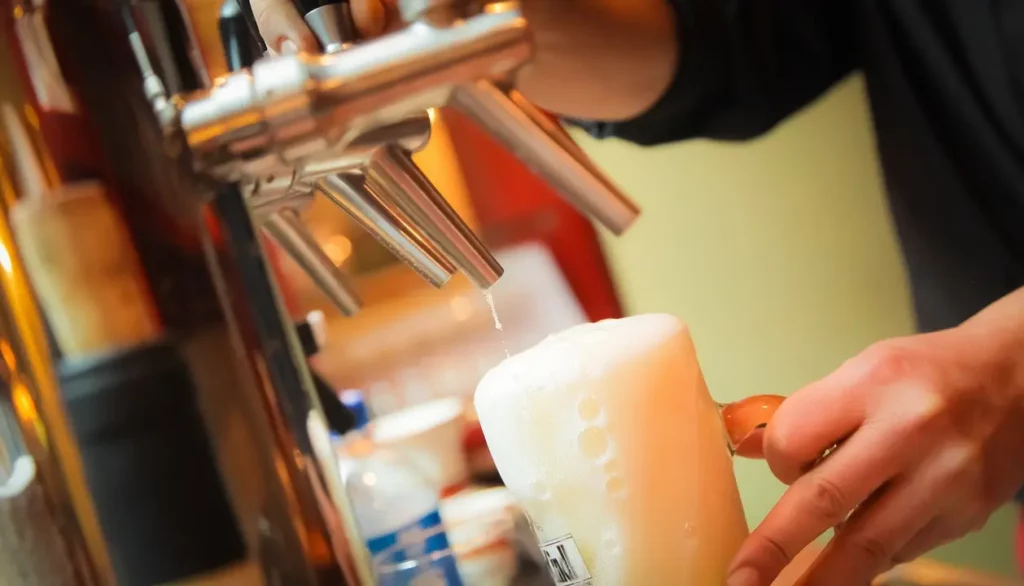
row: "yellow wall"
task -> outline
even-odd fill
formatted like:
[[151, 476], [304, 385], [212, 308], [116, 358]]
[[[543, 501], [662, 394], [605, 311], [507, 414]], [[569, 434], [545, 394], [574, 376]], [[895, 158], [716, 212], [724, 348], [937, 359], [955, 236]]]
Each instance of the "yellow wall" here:
[[[590, 154], [644, 206], [644, 217], [625, 238], [605, 240], [630, 312], [666, 311], [683, 317], [692, 327], [708, 382], [717, 399], [726, 401], [761, 392], [787, 394], [827, 372], [874, 341], [913, 331], [907, 282], [886, 206], [861, 79], [855, 78], [769, 136], [751, 145], [727, 145], [702, 142], [647, 149], [612, 141], [597, 142], [577, 135]], [[1003, 573], [1012, 572], [1011, 517], [1005, 510], [982, 533], [943, 550], [938, 557]], [[752, 526], [762, 519], [783, 489], [762, 463], [738, 462], [737, 473]]]

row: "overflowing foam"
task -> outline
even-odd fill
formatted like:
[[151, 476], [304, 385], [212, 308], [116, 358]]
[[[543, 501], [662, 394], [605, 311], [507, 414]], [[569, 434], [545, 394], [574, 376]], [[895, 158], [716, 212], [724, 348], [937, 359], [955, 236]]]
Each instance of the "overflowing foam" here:
[[652, 314], [576, 326], [551, 336], [531, 348], [504, 361], [484, 376], [476, 392], [476, 408], [494, 460], [504, 481], [526, 510], [542, 544], [571, 535], [595, 586], [616, 586], [624, 584], [722, 584], [727, 563], [747, 532], [716, 406], [707, 393], [687, 328], [675, 316]]

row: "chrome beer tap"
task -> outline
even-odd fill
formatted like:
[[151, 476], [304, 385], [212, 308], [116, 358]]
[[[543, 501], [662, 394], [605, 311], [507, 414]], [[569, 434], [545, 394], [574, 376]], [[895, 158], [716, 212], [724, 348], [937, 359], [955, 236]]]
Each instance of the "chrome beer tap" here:
[[[211, 92], [185, 105], [181, 119], [194, 149], [212, 166], [242, 159], [254, 161], [271, 155], [284, 159], [315, 159], [316, 146], [337, 148], [350, 143], [366, 129], [388, 124], [419, 109], [448, 105], [459, 109], [491, 133], [570, 202], [617, 234], [624, 232], [638, 216], [638, 209], [585, 155], [556, 124], [516, 92], [498, 89], [531, 56], [529, 30], [515, 2], [492, 2], [470, 15], [471, 5], [450, 0], [404, 0], [399, 3], [407, 28], [326, 57], [290, 56], [255, 64], [251, 79], [237, 82], [246, 88]], [[242, 121], [259, 104], [272, 108], [274, 115], [251, 125]]]
[[[580, 211], [592, 217], [616, 235], [624, 233], [638, 217], [639, 209], [585, 154], [555, 122], [513, 89], [501, 89], [502, 81], [484, 79], [458, 85], [451, 94], [450, 103], [490, 133], [532, 171], [547, 182], [565, 199]], [[408, 23], [424, 22], [437, 26], [457, 26], [471, 15], [504, 10], [511, 2], [476, 3], [465, 0], [398, 0], [401, 17]]]
[[[481, 288], [486, 289], [493, 285], [502, 274], [501, 266], [465, 223], [455, 212], [429, 179], [412, 160], [411, 154], [419, 149], [411, 149], [402, 144], [402, 140], [382, 140], [379, 144], [367, 151], [358, 165], [368, 190], [393, 203], [417, 232], [446, 258]], [[296, 0], [295, 4], [327, 53], [338, 53], [351, 47], [357, 38], [348, 0]], [[396, 138], [416, 139], [423, 135], [415, 130], [407, 135], [401, 132], [411, 125], [400, 123], [390, 125]], [[410, 116], [408, 122], [430, 124], [430, 114], [425, 111]], [[426, 146], [424, 140], [418, 147]], [[365, 134], [362, 141], [367, 144]]]
[[[300, 181], [293, 174], [282, 178], [271, 176], [262, 181], [249, 182], [246, 186], [253, 214], [257, 222], [263, 229], [297, 265], [303, 269], [310, 279], [343, 315], [354, 316], [361, 304], [353, 285], [345, 274], [323, 251], [302, 222], [300, 211], [307, 206], [313, 195], [313, 185]], [[261, 55], [241, 7], [235, 0], [229, 0], [223, 4], [219, 17], [219, 28], [229, 69], [235, 71], [251, 65]]]
[[[339, 206], [432, 284], [442, 286], [455, 270], [461, 270], [481, 288], [490, 288], [503, 272], [498, 263], [413, 161], [411, 155], [425, 146], [430, 136], [430, 114], [423, 110], [397, 122], [365, 133], [334, 156], [297, 167], [295, 172], [298, 179], [291, 188], [297, 197], [311, 185]], [[317, 37], [326, 54], [340, 53], [353, 46], [357, 37], [347, 1], [297, 0], [295, 5]], [[316, 271], [316, 264], [307, 262], [304, 268]], [[232, 47], [240, 44], [226, 39], [225, 43]], [[294, 233], [300, 226], [293, 222], [290, 227]]]
[[[403, 234], [415, 245], [388, 246], [398, 252], [443, 260], [435, 265], [458, 267], [480, 286], [489, 288], [500, 275], [500, 267], [408, 156], [409, 152], [394, 143], [372, 144], [367, 137], [423, 116], [425, 110], [446, 104], [456, 84], [512, 70], [529, 57], [530, 50], [525, 22], [514, 8], [468, 20], [463, 26], [441, 29], [419, 23], [393, 34], [350, 46], [334, 43], [343, 50], [330, 54], [279, 56], [261, 59], [246, 72], [233, 73], [210, 91], [187, 97], [180, 111], [181, 125], [200, 166], [224, 177], [283, 166], [317, 181], [318, 188], [376, 234]], [[350, 178], [357, 172], [372, 198], [361, 197]], [[444, 280], [427, 276], [429, 281], [440, 285]], [[414, 269], [425, 265], [415, 261]]]

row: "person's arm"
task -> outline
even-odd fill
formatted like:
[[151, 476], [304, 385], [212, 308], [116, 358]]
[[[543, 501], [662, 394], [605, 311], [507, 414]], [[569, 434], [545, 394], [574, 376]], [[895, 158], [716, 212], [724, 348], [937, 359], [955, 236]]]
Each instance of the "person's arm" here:
[[[571, 120], [601, 121], [587, 124], [599, 136], [615, 135], [645, 145], [691, 138], [744, 139], [755, 137], [817, 97], [857, 66], [850, 0], [519, 0], [535, 41], [534, 59], [516, 75], [516, 87], [540, 107]], [[289, 0], [250, 0], [264, 40], [275, 52], [316, 51], [316, 41]], [[397, 24], [394, 0], [351, 0], [354, 17], [363, 35], [371, 37]]]
[[[674, 65], [673, 79], [639, 116], [626, 120], [603, 115], [599, 108], [587, 108], [587, 96], [619, 91], [625, 75], [593, 64], [590, 72], [598, 79], [575, 90], [571, 82], [559, 83], [547, 90], [552, 94], [563, 92], [565, 97], [553, 109], [546, 96], [524, 87], [526, 95], [570, 119], [602, 122], [577, 122], [599, 137], [616, 136], [645, 146], [697, 137], [727, 140], [756, 138], [821, 95], [858, 66], [854, 16], [850, 0], [658, 0], [672, 7], [677, 57], [661, 57]], [[634, 66], [640, 67], [643, 57], [624, 52], [624, 58], [635, 59]]]

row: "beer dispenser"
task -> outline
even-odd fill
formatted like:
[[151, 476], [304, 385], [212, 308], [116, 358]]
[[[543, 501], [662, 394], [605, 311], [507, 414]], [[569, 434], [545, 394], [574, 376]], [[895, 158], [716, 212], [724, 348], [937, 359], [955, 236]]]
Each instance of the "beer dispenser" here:
[[322, 53], [269, 56], [245, 34], [253, 23], [245, 1], [227, 0], [221, 14], [221, 36], [232, 71], [213, 79], [201, 58], [198, 34], [180, 0], [0, 0], [0, 115], [0, 582], [4, 586], [207, 584], [322, 586], [372, 584], [330, 447], [328, 421], [263, 248], [265, 235], [277, 243], [346, 316], [358, 312], [360, 301], [346, 275], [321, 252], [301, 221], [301, 210], [314, 196], [330, 199], [431, 284], [441, 287], [458, 270], [483, 289], [499, 279], [503, 269], [409, 157], [429, 141], [431, 109], [455, 107], [489, 132], [570, 202], [616, 234], [628, 228], [639, 211], [550, 119], [513, 90], [509, 81], [531, 57], [530, 26], [515, 2], [478, 3], [459, 0], [399, 0], [405, 27], [375, 39], [356, 39], [346, 1], [296, 4], [322, 43]]

